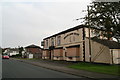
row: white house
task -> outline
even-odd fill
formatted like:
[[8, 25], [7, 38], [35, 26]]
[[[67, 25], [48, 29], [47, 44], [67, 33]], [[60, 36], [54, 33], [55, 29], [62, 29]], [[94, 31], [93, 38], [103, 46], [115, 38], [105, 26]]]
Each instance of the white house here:
[[13, 49], [10, 49], [9, 54], [9, 56], [11, 56], [19, 54], [19, 49], [15, 48], [11, 48]]

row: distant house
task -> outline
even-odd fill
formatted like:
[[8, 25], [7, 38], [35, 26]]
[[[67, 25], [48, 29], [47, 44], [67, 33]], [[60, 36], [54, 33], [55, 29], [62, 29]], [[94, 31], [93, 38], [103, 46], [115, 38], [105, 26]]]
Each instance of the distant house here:
[[5, 48], [3, 54], [7, 54], [7, 55], [11, 56], [19, 54], [19, 49], [17, 48]]
[[[91, 57], [91, 62], [103, 63], [114, 64], [120, 64], [120, 43], [113, 41], [105, 40], [105, 39], [91, 38], [91, 54], [92, 52]], [[85, 41], [86, 44], [85, 45], [86, 51], [85, 54], [86, 52], [85, 57], [86, 62], [90, 62], [89, 55], [89, 46], [88, 42], [89, 44], [89, 40], [90, 39], [86, 38], [86, 43]]]
[[33, 55], [33, 58], [41, 58], [42, 56], [42, 48], [41, 48], [38, 46], [31, 44], [33, 45], [30, 45], [26, 47], [25, 46], [25, 51], [22, 53], [26, 53], [23, 55], [28, 58], [30, 58], [31, 55], [31, 59]]
[[17, 48], [11, 48], [9, 54], [11, 56], [19, 54], [19, 49]]
[[8, 54], [9, 55], [10, 48], [5, 48], [1, 51], [3, 51], [3, 54]]

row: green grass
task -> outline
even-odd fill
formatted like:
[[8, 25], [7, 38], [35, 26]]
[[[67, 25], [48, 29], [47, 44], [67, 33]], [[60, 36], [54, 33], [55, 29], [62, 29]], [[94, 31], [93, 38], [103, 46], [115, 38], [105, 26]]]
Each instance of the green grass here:
[[98, 64], [86, 63], [80, 62], [82, 63], [74, 64], [67, 67], [77, 69], [85, 70], [89, 71], [102, 73], [116, 75], [120, 75], [119, 71], [120, 69], [120, 65], [110, 65]]

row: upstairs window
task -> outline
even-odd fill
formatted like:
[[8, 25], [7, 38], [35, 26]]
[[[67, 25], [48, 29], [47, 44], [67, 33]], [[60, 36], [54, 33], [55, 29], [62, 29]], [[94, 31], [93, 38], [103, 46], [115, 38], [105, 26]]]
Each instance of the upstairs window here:
[[60, 46], [61, 42], [61, 36], [58, 36], [57, 39], [57, 45]]
[[75, 36], [73, 36], [73, 41], [75, 41]]
[[46, 47], [48, 47], [48, 40], [46, 40]]
[[52, 38], [51, 41], [51, 46], [54, 46], [54, 38]]

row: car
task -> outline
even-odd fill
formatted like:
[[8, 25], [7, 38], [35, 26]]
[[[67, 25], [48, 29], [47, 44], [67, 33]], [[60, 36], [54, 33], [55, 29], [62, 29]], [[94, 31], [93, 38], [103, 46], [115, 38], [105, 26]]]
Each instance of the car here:
[[7, 55], [2, 55], [2, 59], [9, 59], [9, 56]]

